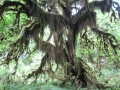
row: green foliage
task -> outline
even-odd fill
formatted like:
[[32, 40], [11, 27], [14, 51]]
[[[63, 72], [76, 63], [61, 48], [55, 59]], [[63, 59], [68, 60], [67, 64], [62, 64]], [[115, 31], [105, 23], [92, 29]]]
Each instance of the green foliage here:
[[8, 48], [9, 44], [15, 41], [18, 36], [19, 33], [21, 28], [26, 22], [26, 21], [30, 20], [25, 16], [27, 15], [21, 14], [20, 20], [20, 24], [19, 28], [18, 25], [15, 21], [16, 15], [16, 13], [14, 13], [11, 11], [7, 12], [6, 12], [2, 15], [4, 16], [0, 23], [0, 40], [1, 38], [0, 43], [0, 52], [5, 52]]
[[[112, 86], [116, 86], [111, 89], [105, 89], [108, 90], [118, 90], [119, 85], [120, 87], [119, 77], [120, 79], [119, 69], [118, 70], [114, 67], [116, 67], [114, 63], [115, 61], [119, 62], [116, 64], [120, 65], [120, 50], [117, 50], [117, 56], [114, 51], [114, 50], [109, 48], [109, 51], [107, 52], [101, 49], [104, 47], [100, 45], [99, 41], [100, 40], [95, 38], [95, 34], [94, 34], [90, 32], [88, 37], [91, 37], [95, 43], [97, 47], [91, 48], [86, 47], [84, 39], [83, 41], [79, 35], [78, 37], [78, 41], [76, 53], [77, 57], [80, 57], [81, 58], [88, 63], [91, 67], [95, 67], [96, 70], [96, 68], [95, 64], [96, 65], [98, 60], [98, 56], [104, 57], [108, 57], [108, 61], [106, 64], [107, 59], [103, 58], [102, 60], [104, 61], [100, 61], [101, 65], [102, 68], [102, 64], [105, 63], [105, 67], [104, 65], [102, 69], [101, 67], [101, 70], [97, 71], [96, 76], [98, 73], [98, 76], [97, 76], [101, 83], [102, 82], [108, 82], [104, 84], [108, 85], [107, 84]], [[116, 20], [116, 24], [115, 22], [111, 22], [109, 18], [110, 18], [110, 15], [106, 14], [104, 14], [104, 15], [100, 13], [98, 12], [100, 11], [95, 11], [99, 13], [99, 14], [97, 14], [97, 22], [99, 25], [100, 30], [106, 32], [106, 33], [110, 33], [114, 35], [118, 40], [119, 43], [120, 39], [120, 26], [119, 24], [120, 22]], [[92, 63], [88, 61], [89, 59], [89, 55], [92, 55], [92, 58], [95, 63], [89, 64]]]
[[5, 84], [5, 85], [0, 87], [0, 90], [19, 90], [17, 89], [22, 90], [49, 90], [47, 89], [52, 90], [75, 90], [75, 87], [70, 86], [66, 88], [64, 88], [52, 85], [48, 84], [41, 83], [31, 84], [26, 85], [24, 84], [16, 84], [8, 83], [10, 84]]

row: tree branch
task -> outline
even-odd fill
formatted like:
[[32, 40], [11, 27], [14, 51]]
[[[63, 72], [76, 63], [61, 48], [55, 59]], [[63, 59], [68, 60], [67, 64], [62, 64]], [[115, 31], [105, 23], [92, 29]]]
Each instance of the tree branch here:
[[22, 9], [27, 16], [30, 16], [29, 11], [28, 7], [27, 9], [25, 5], [19, 2], [15, 1], [5, 1], [3, 5], [1, 6], [0, 7], [0, 12], [1, 16], [2, 14], [6, 8], [13, 6], [15, 6], [17, 8], [19, 6], [21, 6]]

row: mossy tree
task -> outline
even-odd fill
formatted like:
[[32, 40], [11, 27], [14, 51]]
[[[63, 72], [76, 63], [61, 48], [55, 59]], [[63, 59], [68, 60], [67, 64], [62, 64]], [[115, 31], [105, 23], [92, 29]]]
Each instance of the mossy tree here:
[[[21, 31], [17, 40], [10, 44], [10, 46], [7, 57], [3, 64], [5, 64], [10, 65], [8, 64], [12, 61], [16, 61], [15, 74], [17, 69], [18, 63], [18, 58], [19, 58], [21, 54], [28, 50], [30, 41], [32, 39], [35, 41], [36, 45], [33, 50], [39, 50], [45, 53], [41, 61], [39, 68], [28, 75], [27, 79], [35, 75], [37, 78], [39, 74], [45, 73], [44, 72], [43, 67], [45, 67], [47, 63], [48, 64], [50, 68], [49, 69], [50, 72], [54, 72], [51, 70], [52, 64], [53, 59], [57, 65], [58, 66], [62, 66], [64, 70], [65, 78], [67, 77], [66, 76], [74, 77], [73, 79], [67, 78], [73, 83], [77, 82], [78, 86], [80, 83], [83, 87], [87, 87], [90, 83], [96, 86], [101, 88], [105, 86], [101, 84], [97, 81], [97, 80], [95, 76], [93, 74], [92, 70], [81, 58], [77, 58], [76, 55], [77, 38], [79, 33], [81, 34], [81, 38], [83, 38], [86, 44], [89, 48], [91, 48], [95, 47], [94, 41], [93, 43], [92, 40], [87, 37], [87, 31], [88, 33], [87, 27], [91, 31], [95, 33], [97, 38], [101, 41], [100, 45], [102, 45], [104, 50], [108, 53], [108, 48], [112, 48], [115, 53], [116, 53], [116, 48], [119, 46], [115, 36], [112, 35], [99, 30], [97, 23], [95, 9], [100, 9], [102, 13], [108, 12], [106, 13], [112, 12], [111, 17], [116, 18], [115, 14], [113, 13], [115, 12], [112, 8], [112, 6], [114, 2], [112, 0], [94, 1], [90, 2], [87, 0], [34, 0], [23, 0], [19, 1], [15, 0], [10, 0], [8, 1], [4, 1], [0, 6], [0, 10], [1, 20], [3, 19], [4, 15], [4, 13], [11, 11], [16, 13], [16, 17], [15, 24], [17, 24], [19, 29], [20, 18], [20, 14], [24, 14], [31, 19], [27, 22], [26, 20], [26, 25], [22, 27]], [[50, 30], [50, 34], [47, 40], [43, 41], [44, 34], [46, 26], [47, 28], [48, 26]], [[49, 42], [50, 38], [53, 37], [54, 43], [54, 45]], [[72, 9], [76, 10], [76, 14], [72, 15]], [[66, 82], [66, 78], [62, 83], [63, 84]]]

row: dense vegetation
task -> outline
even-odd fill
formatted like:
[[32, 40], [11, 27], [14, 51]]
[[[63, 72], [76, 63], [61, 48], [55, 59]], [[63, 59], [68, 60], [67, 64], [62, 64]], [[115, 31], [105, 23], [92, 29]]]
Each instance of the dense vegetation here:
[[48, 90], [48, 88], [52, 90], [66, 90], [67, 87], [68, 90], [85, 89], [91, 89], [95, 90], [100, 89], [116, 89], [120, 88], [120, 58], [119, 43], [120, 37], [119, 30], [120, 6], [117, 1], [107, 0], [100, 1], [86, 0], [52, 0], [48, 1], [44, 0], [8, 0], [10, 1], [5, 0], [0, 2], [0, 55], [0, 89], [5, 90], [14, 90], [18, 89], [23, 90], [29, 89], [30, 90]]

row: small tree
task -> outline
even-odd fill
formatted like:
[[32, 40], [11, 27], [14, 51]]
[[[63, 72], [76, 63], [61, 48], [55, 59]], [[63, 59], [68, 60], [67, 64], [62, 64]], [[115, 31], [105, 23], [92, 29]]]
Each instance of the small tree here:
[[[100, 38], [100, 45], [102, 45], [104, 50], [108, 52], [108, 48], [112, 48], [116, 54], [116, 49], [118, 45], [115, 36], [112, 35], [99, 30], [97, 23], [95, 9], [100, 9], [102, 13], [109, 12], [107, 13], [112, 12], [111, 17], [115, 18], [115, 12], [112, 8], [113, 4], [117, 4], [116, 10], [118, 11], [118, 15], [120, 15], [119, 9], [119, 5], [118, 3], [111, 0], [96, 1], [88, 2], [88, 0], [35, 0], [28, 0], [14, 1], [10, 0], [8, 1], [4, 1], [2, 5], [0, 6], [0, 10], [1, 20], [2, 18], [4, 13], [11, 11], [16, 13], [16, 17], [15, 24], [17, 24], [19, 29], [20, 16], [21, 12], [28, 16], [30, 19], [25, 26], [22, 27], [21, 31], [17, 40], [11, 44], [8, 53], [7, 57], [5, 61], [5, 64], [9, 65], [10, 62], [14, 60], [16, 62], [15, 73], [18, 65], [18, 58], [19, 58], [21, 54], [28, 50], [30, 41], [32, 39], [35, 41], [36, 45], [32, 53], [35, 49], [40, 50], [45, 53], [45, 54], [41, 60], [41, 62], [39, 68], [28, 75], [27, 79], [35, 75], [36, 77], [40, 74], [44, 72], [43, 67], [47, 64], [49, 64], [49, 71], [52, 72], [51, 68], [52, 66], [51, 64], [53, 60], [54, 60], [58, 67], [60, 65], [64, 68], [65, 78], [67, 78], [68, 77], [65, 76], [75, 77], [72, 79], [68, 78], [69, 80], [73, 83], [77, 82], [77, 84], [81, 84], [84, 88], [85, 87], [89, 84], [93, 84], [98, 87], [103, 87], [103, 85], [99, 83], [98, 82], [96, 78], [92, 73], [92, 69], [80, 58], [76, 58], [76, 52], [77, 38], [79, 33], [84, 40], [87, 46], [91, 48], [96, 46], [95, 45], [93, 41], [87, 37], [87, 32], [92, 31], [96, 34], [96, 38]], [[47, 27], [49, 27], [50, 31], [50, 35], [46, 41], [43, 41], [46, 26]], [[54, 45], [49, 42], [50, 38], [53, 37], [54, 43]], [[76, 12], [76, 14], [72, 15], [72, 12], [73, 8]], [[66, 81], [66, 79], [63, 79], [63, 85]], [[89, 26], [89, 31], [87, 29]]]

